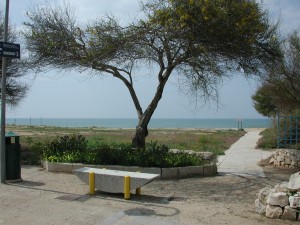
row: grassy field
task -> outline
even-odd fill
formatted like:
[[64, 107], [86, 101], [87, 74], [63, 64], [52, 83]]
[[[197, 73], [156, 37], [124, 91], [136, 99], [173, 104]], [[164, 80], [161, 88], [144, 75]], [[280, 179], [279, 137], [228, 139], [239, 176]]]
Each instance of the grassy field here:
[[[213, 152], [216, 154], [221, 154], [242, 136], [246, 133], [244, 131], [230, 130], [202, 129], [149, 129], [149, 135], [146, 140], [148, 142], [155, 142], [166, 145], [172, 149], [203, 151], [208, 151]], [[93, 128], [66, 128], [42, 126], [8, 126], [5, 130], [14, 132], [21, 136], [20, 138], [22, 146], [26, 147], [29, 143], [42, 142], [46, 140], [51, 140], [66, 135], [79, 134], [85, 136], [91, 144], [95, 142], [120, 143], [130, 143], [135, 131], [134, 129], [115, 129]]]

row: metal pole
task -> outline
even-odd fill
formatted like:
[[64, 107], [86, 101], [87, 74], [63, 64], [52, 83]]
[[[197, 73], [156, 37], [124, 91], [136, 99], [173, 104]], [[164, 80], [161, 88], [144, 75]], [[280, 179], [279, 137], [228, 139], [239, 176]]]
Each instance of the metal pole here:
[[[0, 174], [0, 179], [1, 183], [5, 183], [6, 177], [6, 170], [5, 141], [5, 123], [6, 103], [6, 79], [7, 61], [6, 57], [2, 57], [2, 69], [1, 90], [1, 134], [0, 132], [1, 140], [1, 145], [0, 164], [1, 162], [0, 169], [1, 169]], [[8, 27], [9, 7], [9, 0], [6, 0], [5, 17], [4, 25], [3, 42], [7, 42], [8, 36]]]

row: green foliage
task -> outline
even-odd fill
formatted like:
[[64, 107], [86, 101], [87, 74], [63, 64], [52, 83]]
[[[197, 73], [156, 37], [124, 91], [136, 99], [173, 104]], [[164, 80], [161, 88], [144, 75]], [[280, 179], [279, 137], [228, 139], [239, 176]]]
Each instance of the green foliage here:
[[257, 147], [259, 148], [266, 149], [270, 149], [277, 148], [277, 130], [274, 128], [268, 128], [270, 129], [265, 129], [265, 130], [261, 132], [262, 137], [261, 137], [257, 143]]
[[[259, 71], [257, 67], [263, 67], [263, 63], [267, 63], [264, 65], [270, 65], [270, 60], [274, 55], [281, 57], [281, 52], [276, 32], [276, 26], [270, 25], [267, 13], [262, 9], [261, 5], [254, 0], [216, 0], [212, 1], [206, 0], [169, 0], [167, 1], [161, 0], [148, 3], [148, 7], [152, 9], [153, 13], [150, 17], [153, 24], [158, 24], [168, 31], [176, 34], [179, 39], [184, 39], [194, 44], [193, 54], [207, 54], [214, 53], [219, 54], [229, 60], [236, 61], [243, 70], [247, 73], [255, 73]], [[229, 61], [225, 60], [227, 69], [229, 69]], [[215, 70], [221, 68], [217, 65], [213, 65]]]
[[272, 116], [276, 116], [277, 110], [277, 108], [275, 104], [274, 105], [275, 101], [274, 96], [268, 85], [262, 85], [256, 92], [252, 97], [252, 99], [254, 103], [254, 107], [258, 113], [262, 114], [264, 116], [268, 116], [268, 117]]
[[265, 78], [263, 83], [254, 96], [252, 97], [254, 101], [256, 110], [263, 115], [269, 116], [273, 116], [277, 113], [284, 114], [291, 113], [297, 110], [299, 110], [300, 100], [299, 94], [300, 90], [300, 45], [300, 38], [299, 33], [295, 31], [289, 35], [285, 42], [284, 55], [283, 59], [271, 68]]
[[77, 135], [67, 136], [67, 135], [56, 139], [52, 141], [51, 142], [47, 141], [43, 144], [39, 143], [39, 146], [43, 147], [42, 148], [42, 153], [43, 157], [48, 159], [48, 157], [50, 157], [49, 161], [54, 161], [59, 160], [62, 162], [70, 162], [68, 161], [77, 162], [81, 162], [82, 155], [85, 151], [86, 153], [87, 145], [87, 140], [81, 135]]
[[[153, 0], [143, 6], [144, 15], [141, 20], [122, 26], [113, 17], [107, 16], [85, 25], [76, 21], [76, 17], [68, 7], [53, 6], [49, 4], [34, 8], [27, 13], [28, 19], [25, 24], [24, 37], [30, 58], [28, 61], [38, 72], [51, 69], [69, 69], [92, 70], [98, 74], [106, 74], [120, 80], [126, 86], [134, 104], [135, 109], [138, 114], [139, 121], [133, 141], [136, 147], [145, 147], [145, 139], [148, 134], [147, 126], [162, 97], [166, 84], [172, 74], [179, 74], [181, 91], [188, 95], [191, 102], [200, 100], [217, 99], [219, 87], [223, 79], [230, 72], [243, 70], [244, 74], [250, 75], [255, 74], [259, 75], [273, 64], [282, 55], [277, 34], [277, 26], [269, 23], [267, 14], [256, 0]], [[135, 89], [133, 73], [147, 67], [155, 76], [158, 83], [156, 91], [145, 110], [143, 110]]]
[[92, 146], [87, 145], [87, 141], [80, 135], [76, 136], [74, 135], [70, 137], [68, 136], [61, 137], [49, 142], [42, 144], [40, 142], [32, 146], [36, 151], [40, 152], [44, 160], [55, 162], [84, 163], [88, 164], [111, 165], [137, 166], [146, 167], [165, 167], [188, 166], [194, 166], [203, 164], [202, 160], [197, 156], [181, 152], [179, 153], [170, 153], [168, 147], [164, 145], [157, 145], [156, 142], [148, 144], [145, 148], [134, 148], [129, 144], [120, 144], [99, 142]]

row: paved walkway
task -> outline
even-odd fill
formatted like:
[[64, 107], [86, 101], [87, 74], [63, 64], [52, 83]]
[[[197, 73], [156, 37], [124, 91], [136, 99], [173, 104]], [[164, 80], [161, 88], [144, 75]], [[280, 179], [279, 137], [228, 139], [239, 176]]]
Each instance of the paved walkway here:
[[257, 166], [257, 162], [270, 156], [275, 152], [269, 151], [264, 151], [255, 148], [257, 142], [261, 136], [260, 135], [261, 130], [255, 129], [248, 129], [246, 134], [235, 143], [226, 151], [225, 150], [225, 155], [218, 157], [218, 174], [230, 174], [252, 176], [258, 176], [265, 177], [263, 170], [260, 166]]

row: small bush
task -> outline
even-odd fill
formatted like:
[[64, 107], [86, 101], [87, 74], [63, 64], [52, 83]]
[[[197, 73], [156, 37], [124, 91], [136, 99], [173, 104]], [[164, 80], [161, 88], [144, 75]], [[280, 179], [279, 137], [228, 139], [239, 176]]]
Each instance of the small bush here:
[[164, 145], [158, 145], [156, 142], [148, 144], [145, 148], [134, 148], [129, 144], [119, 144], [98, 142], [92, 146], [88, 145], [87, 141], [82, 136], [78, 135], [79, 136], [65, 136], [44, 144], [42, 143], [37, 143], [34, 147], [37, 151], [41, 152], [43, 159], [53, 162], [85, 163], [88, 164], [113, 165], [135, 166], [146, 167], [168, 167], [191, 166], [203, 165], [203, 160], [196, 155], [187, 154], [183, 152], [177, 153], [170, 153], [168, 147]]
[[277, 147], [277, 133], [276, 129], [272, 128], [268, 128], [270, 129], [265, 129], [265, 130], [261, 132], [262, 137], [261, 137], [257, 143], [257, 148], [268, 149], [278, 148]]

